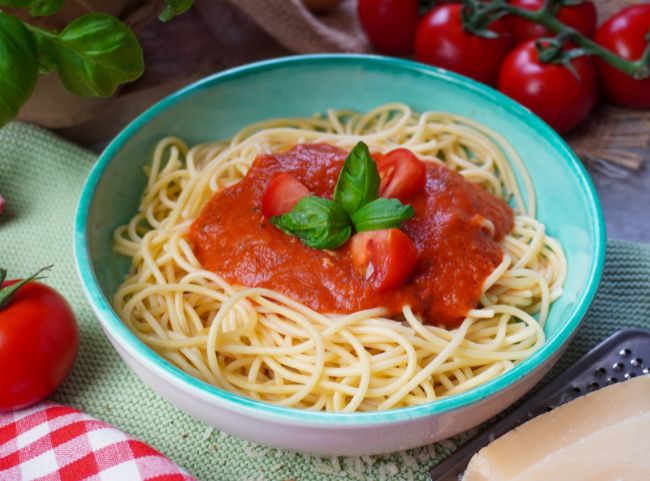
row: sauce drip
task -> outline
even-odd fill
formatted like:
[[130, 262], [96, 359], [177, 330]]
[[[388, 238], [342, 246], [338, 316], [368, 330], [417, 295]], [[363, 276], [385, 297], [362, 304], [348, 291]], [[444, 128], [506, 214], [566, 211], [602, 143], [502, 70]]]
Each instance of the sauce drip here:
[[[273, 289], [322, 313], [349, 313], [373, 307], [385, 307], [393, 314], [399, 314], [403, 305], [407, 304], [428, 323], [450, 327], [457, 326], [469, 310], [477, 306], [484, 281], [503, 259], [503, 252], [498, 243], [513, 227], [513, 212], [506, 203], [442, 165], [427, 163], [427, 180], [425, 189], [409, 201], [415, 211], [415, 216], [401, 227], [415, 242], [418, 254], [416, 267], [404, 285], [389, 292], [378, 293], [361, 277], [352, 264], [348, 243], [334, 252], [313, 249], [306, 246], [297, 238], [283, 233], [265, 220], [260, 211], [262, 195], [271, 177], [278, 172], [288, 172], [308, 187], [315, 195], [330, 198], [347, 153], [339, 148], [324, 144], [297, 145], [288, 152], [272, 155], [259, 155], [246, 175], [239, 183], [215, 193], [189, 229], [189, 239], [194, 252], [203, 267], [217, 273], [232, 284]], [[490, 219], [495, 227], [494, 237], [482, 225], [481, 218]]]

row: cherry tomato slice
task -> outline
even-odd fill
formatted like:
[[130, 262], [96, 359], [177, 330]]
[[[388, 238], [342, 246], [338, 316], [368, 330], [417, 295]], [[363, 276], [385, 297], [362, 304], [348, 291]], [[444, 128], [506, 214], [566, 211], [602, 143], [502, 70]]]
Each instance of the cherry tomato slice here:
[[376, 162], [381, 181], [380, 185], [379, 194], [381, 197], [396, 198], [403, 202], [409, 199], [424, 189], [426, 182], [426, 166], [414, 153], [405, 148], [399, 148], [391, 151], [384, 155], [376, 156]]
[[500, 20], [495, 20], [489, 24], [488, 29], [498, 35], [494, 38], [486, 38], [475, 35], [466, 31], [463, 24], [461, 16], [462, 4], [442, 4], [434, 9], [421, 20], [416, 33], [415, 46], [415, 57], [418, 61], [453, 71], [490, 85], [495, 85], [497, 78], [500, 64], [507, 53], [513, 46], [513, 39], [504, 23]]
[[351, 240], [350, 248], [353, 263], [362, 276], [366, 278], [374, 288], [381, 292], [396, 288], [404, 282], [415, 266], [417, 259], [417, 252], [415, 244], [408, 235], [397, 228], [372, 231], [367, 231], [355, 234]]
[[[650, 28], [650, 4], [639, 4], [624, 9], [611, 17], [598, 28], [595, 37], [596, 42], [607, 49], [628, 60], [639, 60], [647, 44], [646, 38]], [[599, 59], [597, 65], [600, 81], [606, 96], [615, 103], [624, 107], [650, 109], [650, 78], [637, 80], [607, 64]]]
[[268, 218], [290, 212], [298, 201], [307, 196], [312, 195], [308, 188], [293, 176], [287, 173], [282, 172], [274, 175], [271, 179], [262, 197], [262, 214]]
[[[574, 5], [563, 6], [556, 12], [556, 18], [561, 22], [568, 26], [573, 28], [584, 35], [591, 38], [594, 34], [597, 22], [597, 9], [592, 1], [588, 0]], [[551, 36], [555, 34], [545, 27], [527, 20], [515, 15], [507, 15], [503, 19], [514, 38], [519, 43], [535, 38]], [[532, 11], [536, 11], [542, 8], [545, 0], [510, 0], [509, 3], [513, 6]]]

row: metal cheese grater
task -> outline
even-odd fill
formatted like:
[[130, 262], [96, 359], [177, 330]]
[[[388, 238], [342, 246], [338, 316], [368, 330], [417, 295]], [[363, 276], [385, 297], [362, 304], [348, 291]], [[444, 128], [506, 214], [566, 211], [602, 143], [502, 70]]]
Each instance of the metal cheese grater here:
[[522, 404], [518, 408], [464, 445], [451, 456], [434, 467], [430, 472], [432, 481], [459, 481], [471, 457], [490, 442], [515, 427], [534, 417], [585, 394], [611, 384], [644, 374], [650, 374], [650, 331], [638, 329], [627, 329], [616, 332], [589, 352], [566, 371], [551, 381]]

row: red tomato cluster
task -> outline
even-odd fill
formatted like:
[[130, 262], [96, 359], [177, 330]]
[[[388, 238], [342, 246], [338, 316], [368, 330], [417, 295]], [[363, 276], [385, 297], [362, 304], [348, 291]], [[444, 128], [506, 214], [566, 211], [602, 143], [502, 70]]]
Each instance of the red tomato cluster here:
[[[467, 32], [462, 17], [463, 6], [459, 3], [441, 3], [420, 19], [417, 0], [358, 0], [358, 13], [361, 24], [372, 43], [381, 51], [388, 54], [412, 54], [416, 60], [456, 72], [493, 86], [532, 110], [560, 133], [568, 131], [585, 119], [598, 100], [599, 84], [607, 98], [620, 105], [635, 108], [650, 108], [650, 79], [637, 80], [598, 59], [582, 56], [566, 60], [567, 64], [542, 62], [538, 57], [536, 39], [553, 35], [546, 28], [514, 15], [508, 15], [489, 24], [486, 28], [494, 34], [487, 37]], [[597, 12], [592, 0], [586, 0], [581, 3], [563, 6], [555, 13], [558, 20], [623, 58], [634, 61], [640, 58], [647, 45], [646, 36], [650, 30], [650, 3], [627, 7], [596, 28]], [[511, 5], [534, 12], [542, 7], [545, 0], [510, 0]]]

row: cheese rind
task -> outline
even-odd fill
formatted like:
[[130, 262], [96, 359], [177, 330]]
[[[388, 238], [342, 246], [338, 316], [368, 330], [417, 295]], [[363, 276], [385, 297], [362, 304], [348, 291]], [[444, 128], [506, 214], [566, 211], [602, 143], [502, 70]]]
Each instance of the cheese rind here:
[[[533, 481], [545, 479], [597, 480], [604, 479], [628, 480], [622, 472], [614, 478], [598, 477], [610, 467], [617, 472], [624, 468], [616, 457], [628, 452], [650, 452], [650, 397], [650, 376], [643, 376], [596, 391], [559, 407], [524, 424], [496, 440], [473, 457], [463, 477], [463, 481]], [[633, 480], [650, 479], [650, 459], [641, 460], [625, 465], [638, 475]], [[564, 473], [558, 478], [550, 475], [556, 472]], [[597, 460], [591, 464], [577, 460]], [[610, 449], [606, 448], [612, 442], [618, 444]], [[647, 478], [639, 478], [642, 472]], [[638, 467], [644, 471], [634, 471]]]

